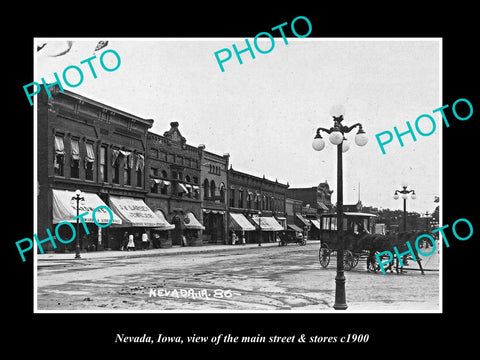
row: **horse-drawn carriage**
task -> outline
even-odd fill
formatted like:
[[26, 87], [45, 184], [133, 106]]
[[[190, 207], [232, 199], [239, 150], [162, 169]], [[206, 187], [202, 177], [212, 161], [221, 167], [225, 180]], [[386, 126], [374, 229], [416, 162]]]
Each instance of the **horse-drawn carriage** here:
[[[344, 212], [343, 222], [344, 254], [344, 270], [349, 271], [357, 266], [360, 260], [365, 260], [367, 269], [373, 272], [381, 270], [376, 255], [385, 251], [389, 251], [393, 254], [396, 261], [396, 270], [398, 274], [398, 266], [399, 262], [394, 251], [394, 247], [397, 247], [399, 253], [401, 254], [409, 250], [406, 244], [407, 241], [413, 242], [421, 232], [404, 232], [386, 235], [375, 233], [375, 214], [352, 212]], [[337, 214], [323, 214], [321, 220], [321, 226], [320, 237], [321, 243], [319, 251], [319, 261], [322, 267], [326, 268], [329, 264], [331, 255], [335, 255], [338, 249], [337, 236]], [[407, 263], [408, 259], [405, 255], [402, 259], [403, 264]], [[415, 248], [413, 248], [416, 259], [420, 258]], [[419, 259], [418, 264], [423, 275], [423, 268]], [[391, 269], [394, 261], [391, 261], [388, 268]], [[384, 255], [380, 258], [383, 260], [386, 255]]]

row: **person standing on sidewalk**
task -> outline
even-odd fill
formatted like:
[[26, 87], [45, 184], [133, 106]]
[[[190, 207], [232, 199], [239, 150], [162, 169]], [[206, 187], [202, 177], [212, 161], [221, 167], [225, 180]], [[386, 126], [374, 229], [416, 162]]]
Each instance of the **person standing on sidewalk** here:
[[133, 233], [130, 233], [128, 236], [127, 252], [128, 251], [129, 251], [133, 249], [134, 252], [135, 250], [134, 236]]
[[147, 250], [149, 247], [149, 242], [148, 235], [145, 229], [144, 230], [142, 233], [142, 248], [143, 250]]

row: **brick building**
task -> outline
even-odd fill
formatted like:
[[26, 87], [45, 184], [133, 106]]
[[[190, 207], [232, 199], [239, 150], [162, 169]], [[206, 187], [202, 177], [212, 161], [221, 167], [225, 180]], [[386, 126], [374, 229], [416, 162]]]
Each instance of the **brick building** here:
[[266, 242], [272, 242], [276, 240], [276, 232], [286, 229], [285, 205], [286, 193], [289, 185], [270, 180], [264, 177], [258, 177], [235, 170], [230, 166], [228, 173], [228, 198], [229, 220], [229, 231], [237, 233], [240, 239], [245, 238], [245, 243]]
[[206, 151], [204, 144], [198, 147], [202, 150], [200, 188], [200, 195], [202, 200], [203, 218], [203, 223], [205, 227], [203, 234], [203, 239], [205, 243], [222, 244], [228, 244], [228, 239], [227, 233], [228, 229], [227, 225], [228, 219], [227, 214], [228, 206], [228, 179], [227, 174], [229, 163], [229, 154], [219, 155]]
[[313, 187], [299, 188], [289, 188], [287, 191], [287, 197], [292, 205], [288, 212], [289, 217], [294, 224], [308, 233], [308, 238], [319, 238], [320, 224], [319, 220], [322, 213], [328, 213], [333, 211], [333, 205], [331, 201], [331, 195], [333, 192], [326, 181], [325, 182]]
[[[53, 231], [56, 224], [63, 222], [72, 222], [72, 216], [76, 215], [76, 204], [71, 203], [71, 199], [77, 189], [83, 192], [85, 201], [80, 210], [90, 212], [99, 204], [105, 204], [113, 210], [115, 221], [107, 228], [99, 228], [94, 224], [90, 215], [85, 218], [89, 231], [88, 235], [81, 225], [79, 234], [81, 249], [120, 249], [126, 232], [134, 234], [137, 241], [146, 229], [168, 225], [156, 216], [145, 204], [145, 196], [148, 191], [145, 184], [145, 159], [147, 132], [153, 123], [153, 119], [144, 119], [66, 90], [61, 93], [56, 85], [50, 89], [52, 97], [48, 98], [44, 91], [38, 93], [38, 143], [37, 150], [38, 204], [38, 224], [37, 233], [40, 240], [47, 237], [46, 229]], [[60, 237], [68, 240], [71, 236], [71, 230], [64, 225], [59, 232]], [[73, 250], [75, 242], [66, 245], [58, 243], [57, 251]], [[52, 242], [45, 242], [42, 250], [52, 250]]]
[[202, 224], [202, 201], [200, 195], [200, 180], [201, 174], [200, 167], [203, 149], [188, 145], [185, 137], [180, 133], [178, 122], [170, 122], [170, 129], [161, 135], [148, 131], [147, 138], [148, 153], [147, 151], [146, 171], [148, 175], [148, 192], [146, 198], [146, 204], [159, 216], [166, 219], [170, 224], [174, 225], [174, 229], [170, 231], [158, 230], [153, 230], [153, 238], [158, 246], [167, 247], [174, 245], [185, 245], [194, 246], [201, 245], [203, 239], [202, 232], [205, 228]]

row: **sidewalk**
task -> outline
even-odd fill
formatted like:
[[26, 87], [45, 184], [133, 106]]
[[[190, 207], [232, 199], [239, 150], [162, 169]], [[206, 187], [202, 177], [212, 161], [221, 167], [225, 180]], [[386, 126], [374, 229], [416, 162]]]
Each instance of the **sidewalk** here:
[[[176, 246], [169, 248], [150, 249], [146, 250], [125, 251], [115, 250], [88, 252], [81, 252], [81, 259], [75, 259], [75, 252], [65, 253], [59, 253], [37, 254], [37, 266], [51, 265], [51, 262], [60, 261], [66, 261], [73, 260], [78, 261], [94, 259], [132, 258], [139, 257], [153, 256], [172, 255], [184, 253], [188, 253], [192, 254], [196, 253], [219, 252], [237, 250], [258, 249], [279, 246], [278, 242], [274, 242], [270, 243], [263, 243], [260, 248], [257, 243], [240, 245], [217, 245], [187, 246], [184, 247]], [[318, 244], [320, 240], [308, 240], [307, 245]], [[294, 243], [286, 245], [289, 246], [300, 246]]]

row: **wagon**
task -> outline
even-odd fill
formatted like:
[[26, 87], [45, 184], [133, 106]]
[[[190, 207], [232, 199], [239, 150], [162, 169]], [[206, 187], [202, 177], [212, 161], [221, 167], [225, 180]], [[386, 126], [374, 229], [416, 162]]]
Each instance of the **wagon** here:
[[[393, 248], [396, 247], [401, 254], [407, 250], [406, 244], [407, 240], [414, 239], [422, 232], [405, 232], [388, 235], [379, 234], [375, 233], [375, 214], [355, 212], [344, 212], [343, 224], [344, 250], [344, 270], [349, 271], [357, 266], [361, 260], [365, 260], [367, 269], [370, 271], [376, 272], [380, 270], [380, 266], [376, 255], [388, 250], [393, 253]], [[336, 255], [338, 249], [337, 238], [337, 214], [323, 214], [321, 220], [319, 259], [320, 264], [323, 268], [327, 268], [329, 264], [331, 256]], [[421, 270], [423, 275], [423, 269], [421, 265], [421, 261], [417, 261]], [[396, 269], [398, 273], [398, 260], [394, 254], [397, 265]], [[418, 254], [414, 248], [416, 259], [419, 259]], [[408, 260], [405, 256], [401, 261], [405, 262]], [[386, 255], [380, 257], [382, 261]]]
[[298, 231], [288, 229], [282, 231], [278, 233], [279, 240], [279, 246], [285, 246], [289, 243], [296, 243], [300, 245], [306, 245], [306, 241], [302, 233]]

